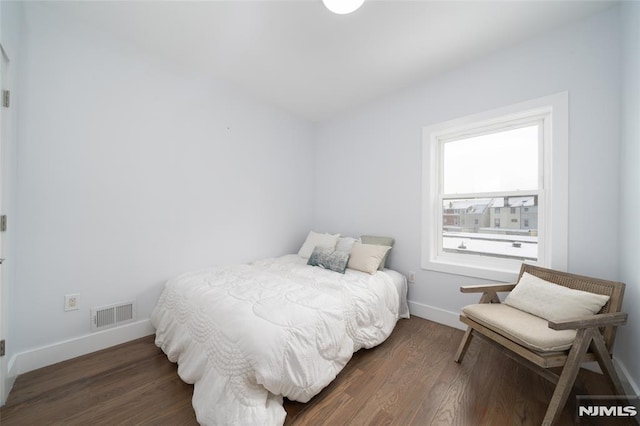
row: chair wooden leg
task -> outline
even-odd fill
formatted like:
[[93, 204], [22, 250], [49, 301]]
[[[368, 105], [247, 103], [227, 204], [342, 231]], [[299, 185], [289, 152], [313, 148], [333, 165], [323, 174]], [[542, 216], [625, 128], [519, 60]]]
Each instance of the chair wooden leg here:
[[479, 302], [480, 304], [487, 303], [501, 303], [500, 300], [495, 291], [486, 291], [488, 292], [484, 292]]
[[556, 423], [560, 417], [576, 378], [581, 365], [582, 359], [587, 351], [592, 340], [592, 333], [590, 329], [582, 329], [578, 331], [559, 379], [548, 407], [542, 424], [545, 426], [550, 426]]
[[603, 372], [609, 379], [614, 391], [618, 395], [624, 395], [625, 393], [620, 379], [616, 371], [605, 344], [602, 335], [599, 333], [593, 333], [593, 340], [592, 345], [593, 351]]
[[472, 338], [472, 328], [468, 327], [463, 337], [453, 361], [459, 364], [462, 360], [467, 350]]

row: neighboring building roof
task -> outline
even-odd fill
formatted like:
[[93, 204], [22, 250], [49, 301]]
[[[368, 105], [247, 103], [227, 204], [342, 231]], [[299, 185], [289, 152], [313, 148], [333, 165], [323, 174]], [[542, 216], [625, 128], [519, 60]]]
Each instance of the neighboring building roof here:
[[535, 196], [528, 196], [524, 197], [502, 197], [493, 199], [492, 207], [505, 207], [505, 198], [506, 200], [506, 207], [531, 207], [536, 206], [535, 200]]
[[[536, 200], [534, 196], [526, 196], [524, 197], [504, 197], [490, 198], [466, 199], [450, 200], [446, 202], [444, 208], [448, 210], [455, 210], [457, 214], [482, 214], [490, 207], [500, 208], [505, 206], [505, 199], [506, 201], [506, 207], [532, 207], [536, 206]], [[445, 215], [449, 215], [452, 213], [445, 213]]]
[[464, 211], [469, 214], [480, 214], [484, 212], [491, 204], [493, 199], [489, 198], [484, 199], [474, 199], [454, 200], [450, 200], [446, 206], [445, 204], [445, 208], [457, 210]]

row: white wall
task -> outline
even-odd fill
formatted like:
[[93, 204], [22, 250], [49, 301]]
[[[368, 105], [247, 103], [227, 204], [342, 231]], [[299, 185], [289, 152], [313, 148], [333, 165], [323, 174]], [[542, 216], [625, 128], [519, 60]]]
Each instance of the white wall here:
[[[477, 302], [476, 296], [460, 295], [458, 286], [481, 282], [477, 279], [421, 270], [421, 152], [422, 128], [428, 125], [564, 91], [569, 92], [569, 242], [568, 269], [576, 273], [611, 279], [619, 279], [619, 250], [616, 221], [620, 199], [618, 191], [620, 87], [619, 78], [619, 11], [614, 8], [586, 20], [491, 55], [341, 118], [326, 123], [319, 128], [316, 159], [315, 229], [356, 235], [371, 233], [396, 237], [396, 245], [390, 254], [390, 266], [402, 272], [416, 271], [417, 282], [410, 286], [409, 295], [413, 308], [436, 319], [443, 318], [456, 322], [456, 313], [466, 304]], [[620, 353], [623, 359], [629, 360], [638, 352]]]
[[[640, 265], [638, 253], [640, 253], [640, 228], [628, 224], [637, 224], [640, 207], [640, 41], [640, 3], [628, 2], [621, 7], [622, 25], [622, 102], [621, 175], [620, 183], [621, 191], [621, 213], [619, 222], [621, 241], [621, 280], [627, 284], [625, 295], [624, 310], [630, 314], [627, 326], [621, 328], [617, 338], [616, 353], [628, 369], [631, 376], [636, 379], [636, 384], [640, 384], [640, 323], [638, 311], [640, 304]], [[636, 394], [640, 393], [640, 389], [635, 389]]]
[[[109, 35], [56, 16], [53, 8], [25, 2], [24, 52], [21, 67], [21, 100], [19, 108], [18, 207], [20, 216], [16, 282], [12, 284], [11, 343], [18, 353], [90, 333], [90, 308], [132, 299], [137, 300], [138, 318], [147, 319], [167, 279], [180, 273], [210, 266], [296, 252], [312, 222], [313, 125], [262, 103], [225, 84], [178, 72], [180, 67], [167, 67]], [[80, 311], [63, 312], [63, 297], [70, 293], [80, 293]]]

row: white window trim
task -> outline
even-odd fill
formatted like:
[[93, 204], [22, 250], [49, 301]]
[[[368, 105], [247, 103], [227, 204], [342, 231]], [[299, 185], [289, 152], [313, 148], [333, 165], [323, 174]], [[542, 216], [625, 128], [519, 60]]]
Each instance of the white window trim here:
[[544, 166], [542, 192], [544, 197], [539, 206], [543, 213], [538, 219], [550, 218], [547, 222], [540, 225], [542, 230], [540, 250], [541, 256], [537, 263], [544, 266], [563, 271], [567, 269], [568, 249], [568, 92], [560, 93], [433, 125], [423, 128], [422, 155], [422, 269], [507, 282], [513, 282], [517, 277], [521, 262], [482, 256], [465, 256], [464, 262], [438, 255], [438, 238], [432, 238], [442, 232], [442, 218], [435, 213], [440, 210], [436, 208], [439, 180], [439, 160], [435, 140], [444, 137], [457, 136], [467, 131], [524, 116], [551, 111], [550, 125], [545, 124], [544, 129], [550, 132], [550, 138], [545, 136], [545, 144], [542, 148], [542, 157]]

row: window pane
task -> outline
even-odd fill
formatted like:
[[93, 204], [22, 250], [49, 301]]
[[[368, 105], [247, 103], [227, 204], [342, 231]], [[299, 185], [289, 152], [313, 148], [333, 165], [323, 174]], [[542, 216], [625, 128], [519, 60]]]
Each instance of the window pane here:
[[539, 126], [535, 125], [516, 129], [497, 132], [491, 134], [446, 142], [443, 148], [444, 161], [443, 162], [444, 194], [529, 190], [538, 189], [538, 158]]
[[469, 198], [461, 199], [449, 198], [443, 200], [443, 221], [442, 248], [444, 252], [479, 255], [536, 261], [538, 257], [538, 209], [537, 196], [533, 195], [485, 198]]

